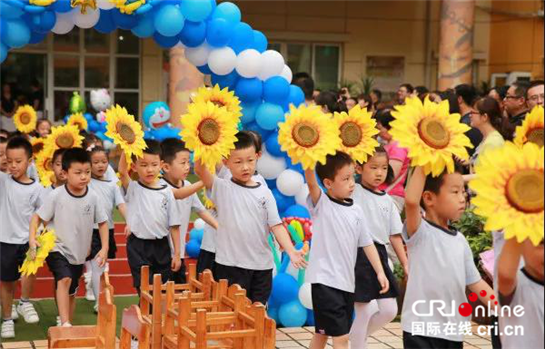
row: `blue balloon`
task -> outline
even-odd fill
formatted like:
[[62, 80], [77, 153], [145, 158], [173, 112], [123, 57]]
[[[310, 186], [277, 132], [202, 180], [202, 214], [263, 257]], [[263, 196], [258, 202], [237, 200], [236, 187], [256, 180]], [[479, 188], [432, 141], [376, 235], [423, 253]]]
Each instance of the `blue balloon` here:
[[276, 188], [276, 179], [273, 179], [269, 180], [265, 179], [266, 183], [268, 187], [268, 188], [272, 190], [272, 189]]
[[31, 37], [29, 41], [29, 44], [37, 44], [41, 42], [45, 39], [47, 35], [46, 33], [32, 32], [31, 33]]
[[261, 138], [265, 139], [273, 132], [268, 130], [262, 129], [255, 121], [245, 125], [245, 129], [251, 131], [253, 131], [258, 133], [263, 137]]
[[164, 48], [169, 48], [173, 47], [179, 42], [179, 38], [177, 36], [173, 36], [169, 37], [161, 35], [159, 32], [155, 32], [153, 36], [153, 37], [157, 44]]
[[252, 47], [261, 53], [262, 53], [267, 50], [268, 46], [268, 41], [266, 37], [261, 31], [255, 30], [253, 32], [253, 45]]
[[99, 122], [95, 120], [92, 120], [88, 122], [88, 131], [92, 133], [99, 131], [100, 127], [100, 126]]
[[212, 12], [213, 8], [213, 5], [211, 1], [193, 0], [181, 0], [181, 9], [182, 13], [186, 19], [196, 22], [205, 20]]
[[14, 19], [12, 20], [6, 21], [4, 29], [1, 34], [3, 43], [12, 48], [20, 48], [28, 44], [30, 40], [31, 34], [30, 30], [26, 23], [21, 19]]
[[149, 16], [144, 16], [140, 17], [140, 20], [138, 24], [132, 30], [131, 28], [132, 33], [138, 37], [143, 38], [152, 37], [155, 32], [155, 27], [154, 22], [152, 16], [148, 15]]
[[297, 107], [302, 104], [305, 103], [305, 98], [304, 94], [302, 90], [299, 86], [294, 85], [290, 85], [289, 88], [288, 104], [292, 104], [296, 107]]
[[88, 123], [92, 120], [94, 120], [94, 118], [92, 114], [88, 113], [84, 113], [83, 115], [85, 119], [86, 119]]
[[253, 39], [254, 35], [252, 27], [246, 23], [241, 22], [235, 25], [231, 36], [231, 40], [229, 42], [229, 46], [235, 51], [236, 55], [246, 49], [253, 47]]
[[257, 78], [240, 78], [236, 84], [235, 93], [242, 102], [246, 103], [250, 103], [255, 102], [261, 99], [263, 91], [263, 85], [262, 81]]
[[186, 245], [186, 251], [188, 256], [192, 258], [198, 258], [198, 257], [200, 253], [200, 245], [201, 245], [199, 241], [191, 239], [188, 242]]
[[272, 288], [271, 295], [274, 300], [280, 304], [284, 304], [298, 299], [299, 285], [297, 281], [294, 277], [286, 273], [279, 273], [274, 277], [273, 282]]
[[267, 315], [272, 319], [278, 324], [279, 323], [278, 314], [278, 308], [274, 308], [270, 306], [270, 304], [269, 303], [267, 311]]
[[260, 104], [259, 103], [251, 104], [242, 103], [241, 105], [242, 109], [242, 114], [241, 121], [244, 125], [245, 124], [252, 122], [255, 120], [255, 113], [257, 109], [257, 108]]
[[186, 20], [183, 28], [179, 36], [181, 41], [185, 46], [190, 47], [196, 47], [202, 44], [206, 38], [207, 29], [207, 25], [204, 21], [198, 22], [194, 22]]
[[307, 319], [307, 310], [297, 299], [286, 304], [284, 304], [279, 308], [278, 315], [281, 324], [286, 327], [301, 327], [306, 323]]
[[269, 103], [265, 102], [258, 107], [256, 113], [255, 118], [258, 125], [262, 128], [266, 130], [273, 130], [278, 127], [278, 123], [284, 121], [284, 111], [282, 107], [276, 104]]
[[241, 18], [241, 12], [239, 8], [234, 4], [230, 2], [223, 2], [217, 6], [213, 13], [212, 18], [214, 19], [218, 18], [222, 18], [234, 24], [240, 22]]
[[[227, 87], [230, 90], [234, 90], [237, 83], [239, 79], [239, 77], [235, 69], [232, 72], [226, 75], [222, 75], [222, 76], [214, 74], [212, 74], [211, 79], [212, 85], [214, 85], [218, 84], [222, 89]], [[239, 98], [241, 97], [237, 95]]]
[[190, 232], [189, 237], [190, 235], [190, 239], [192, 239], [196, 240], [200, 242], [202, 242], [203, 234], [204, 234], [203, 229], [197, 229], [193, 228]]
[[159, 10], [155, 14], [154, 24], [156, 29], [161, 35], [169, 37], [175, 36], [179, 34], [183, 28], [185, 19], [180, 10], [179, 7], [169, 4], [161, 6]]
[[213, 74], [208, 65], [207, 64], [202, 66], [197, 67], [197, 68], [202, 74], [209, 75]]
[[309, 218], [310, 218], [310, 214], [308, 210], [308, 209], [301, 205], [297, 204], [291, 206], [284, 212], [284, 216], [287, 217]]
[[310, 309], [307, 309], [307, 320], [306, 325], [309, 326], [315, 326], [315, 324], [314, 311]]
[[225, 19], [221, 18], [216, 18], [209, 21], [207, 25], [207, 29], [206, 38], [208, 44], [214, 47], [222, 47], [226, 45], [229, 41], [231, 37], [233, 30], [233, 26], [230, 22]]
[[7, 20], [12, 19], [16, 19], [20, 17], [24, 14], [23, 8], [22, 7], [12, 6], [12, 4], [4, 1], [0, 1], [0, 10], [1, 16], [2, 18]]
[[285, 153], [281, 150], [281, 146], [278, 142], [278, 132], [274, 132], [269, 136], [265, 142], [266, 148], [268, 153], [276, 157], [279, 157], [284, 156]]
[[9, 49], [4, 43], [0, 42], [0, 63], [4, 62], [7, 57], [7, 56]]
[[102, 140], [102, 141], [107, 140], [107, 138], [103, 132], [97, 131], [99, 132], [95, 132], [95, 136]]
[[119, 28], [126, 30], [130, 30], [135, 27], [138, 23], [139, 21], [139, 17], [132, 15], [130, 15], [119, 12], [120, 11], [116, 9], [114, 10], [113, 11], [112, 16], [115, 22]]
[[171, 138], [171, 132], [170, 132], [168, 127], [165, 126], [157, 129], [156, 129], [154, 133], [155, 139], [161, 142], [165, 139], [170, 138]]
[[278, 104], [283, 104], [288, 99], [289, 93], [289, 84], [286, 79], [280, 76], [275, 76], [268, 79], [264, 82], [263, 91], [263, 96], [265, 101], [268, 102]]
[[153, 131], [155, 130], [147, 130], [145, 131], [144, 132], [144, 139], [155, 139], [154, 133]]
[[276, 189], [272, 189], [272, 192], [277, 204], [278, 210], [280, 212], [287, 210], [287, 209], [295, 204], [295, 201], [294, 197], [289, 197], [284, 195], [279, 191], [275, 188]]
[[106, 34], [113, 32], [116, 28], [117, 26], [113, 14], [115, 10], [102, 10], [101, 8], [100, 12], [100, 16], [99, 20], [95, 26], [94, 25], [94, 29], [101, 33]]
[[70, 2], [70, 0], [58, 0], [50, 5], [53, 11], [60, 13], [65, 13], [71, 11], [72, 9]]
[[56, 20], [56, 16], [54, 12], [48, 11], [41, 12], [43, 13], [33, 15], [29, 14], [24, 15], [23, 17], [29, 26], [31, 30], [36, 32], [43, 33], [47, 33], [55, 26]]

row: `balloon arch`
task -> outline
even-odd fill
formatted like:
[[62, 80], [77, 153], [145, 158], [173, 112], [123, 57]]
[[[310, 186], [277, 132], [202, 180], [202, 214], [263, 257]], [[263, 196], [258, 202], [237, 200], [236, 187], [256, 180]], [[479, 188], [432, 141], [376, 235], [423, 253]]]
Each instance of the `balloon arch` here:
[[[277, 125], [284, 120], [290, 104], [297, 106], [305, 102], [303, 91], [298, 86], [291, 85], [292, 73], [279, 52], [267, 49], [268, 41], [264, 34], [241, 21], [241, 10], [234, 4], [226, 1], [216, 5], [216, 0], [0, 0], [0, 63], [5, 60], [10, 50], [41, 42], [49, 32], [60, 35], [69, 33], [75, 26], [86, 29], [93, 28], [101, 33], [108, 34], [119, 28], [130, 31], [139, 38], [151, 38], [164, 49], [183, 44], [187, 60], [196, 66], [201, 73], [210, 75], [212, 84], [234, 91], [241, 102], [243, 116], [241, 120], [243, 128], [259, 132], [264, 140], [265, 150], [257, 169], [265, 178], [276, 199], [279, 211], [283, 217], [300, 217], [288, 227], [295, 241], [308, 240], [306, 225], [304, 237], [299, 227], [309, 223], [305, 218], [310, 218], [304, 202], [309, 189], [304, 183], [303, 171], [301, 165], [293, 165], [286, 153], [281, 150], [278, 141]], [[299, 326], [313, 323], [309, 285], [304, 283], [304, 274], [291, 269], [281, 258], [276, 256], [277, 250], [271, 243], [277, 264], [278, 274], [275, 278], [269, 310], [269, 315], [285, 326]]]

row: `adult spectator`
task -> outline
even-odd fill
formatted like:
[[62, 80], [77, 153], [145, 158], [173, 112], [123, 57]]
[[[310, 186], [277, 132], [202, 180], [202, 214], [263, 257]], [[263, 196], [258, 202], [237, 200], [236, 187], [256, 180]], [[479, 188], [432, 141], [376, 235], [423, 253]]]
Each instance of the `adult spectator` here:
[[409, 83], [405, 83], [405, 84], [400, 85], [397, 91], [397, 104], [401, 105], [405, 104], [405, 99], [413, 94], [414, 90], [413, 86]]
[[357, 98], [358, 103], [361, 108], [365, 108], [369, 111], [375, 113], [376, 110], [375, 105], [371, 96], [366, 94], [360, 94]]
[[0, 111], [0, 128], [6, 129], [7, 131], [12, 132], [16, 129], [14, 124], [12, 118], [16, 111], [19, 105], [15, 96], [12, 91], [12, 86], [8, 83], [4, 83], [2, 86], [1, 96]]
[[375, 110], [378, 109], [379, 105], [382, 101], [382, 92], [378, 89], [373, 89], [370, 94], [373, 106], [374, 106]]
[[[473, 86], [466, 84], [462, 84], [455, 87], [455, 92], [460, 111], [461, 116], [461, 122], [467, 124], [465, 125], [471, 126], [471, 113], [475, 110], [471, 107], [477, 99], [478, 95], [476, 90]], [[480, 131], [476, 128], [472, 127], [469, 131], [466, 132], [466, 135], [470, 140], [474, 148], [468, 150], [470, 156], [472, 156], [475, 151], [476, 147], [482, 142], [483, 137]]]
[[544, 92], [544, 80], [535, 80], [531, 82], [528, 88], [526, 97], [529, 110], [533, 109], [535, 106], [539, 105], [543, 106], [545, 97]]
[[331, 113], [338, 112], [347, 111], [345, 103], [340, 100], [339, 96], [335, 92], [329, 91], [325, 91], [320, 93], [316, 99], [315, 104], [321, 106], [323, 113]]
[[503, 114], [503, 101], [506, 95], [509, 86], [500, 86], [498, 87], [494, 87], [490, 89], [487, 95], [490, 97], [494, 98], [499, 104], [500, 108]]
[[304, 72], [299, 72], [294, 75], [292, 82], [294, 85], [299, 86], [302, 90], [305, 96], [305, 103], [308, 105], [313, 105], [314, 103], [313, 95], [314, 89], [314, 82], [312, 78], [308, 73]]
[[425, 101], [424, 100], [427, 95], [428, 97], [429, 91], [425, 86], [417, 86], [414, 88], [413, 95], [413, 96], [418, 97], [421, 101]]
[[358, 103], [355, 98], [351, 97], [346, 99], [345, 103], [347, 110], [351, 110], [352, 108], [358, 104]]
[[504, 98], [504, 109], [506, 112], [508, 117], [504, 122], [504, 129], [508, 138], [506, 140], [512, 140], [517, 126], [521, 125], [526, 115], [528, 108], [526, 96], [529, 85], [529, 83], [525, 81], [517, 81], [510, 86]]

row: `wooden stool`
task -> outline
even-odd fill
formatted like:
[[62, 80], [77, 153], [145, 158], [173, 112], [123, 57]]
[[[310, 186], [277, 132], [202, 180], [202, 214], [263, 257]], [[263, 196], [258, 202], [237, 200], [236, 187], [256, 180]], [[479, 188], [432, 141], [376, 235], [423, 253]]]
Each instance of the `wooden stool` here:
[[133, 305], [123, 311], [120, 341], [120, 349], [131, 349], [131, 340], [134, 336], [138, 341], [138, 349], [149, 349], [150, 343], [150, 337], [151, 333], [149, 324], [144, 321], [141, 315], [140, 309], [137, 305]]

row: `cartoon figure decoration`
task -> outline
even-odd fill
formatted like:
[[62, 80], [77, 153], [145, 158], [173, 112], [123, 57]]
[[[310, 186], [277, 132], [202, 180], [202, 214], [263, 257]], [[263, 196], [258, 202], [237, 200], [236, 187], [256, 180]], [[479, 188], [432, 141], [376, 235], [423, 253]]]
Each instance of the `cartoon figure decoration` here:
[[146, 106], [143, 113], [143, 121], [145, 129], [145, 138], [161, 141], [167, 138], [179, 138], [178, 134], [180, 129], [172, 127], [170, 123], [170, 119], [171, 115], [169, 106], [165, 102], [159, 101], [155, 101]]
[[90, 96], [91, 105], [96, 112], [97, 110], [96, 119], [99, 123], [105, 122], [105, 116], [106, 118], [105, 111], [112, 106], [112, 102], [111, 97], [107, 89], [99, 89], [97, 90], [92, 90]]

